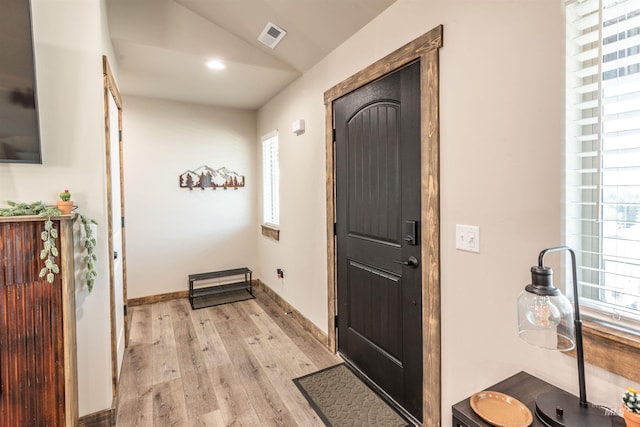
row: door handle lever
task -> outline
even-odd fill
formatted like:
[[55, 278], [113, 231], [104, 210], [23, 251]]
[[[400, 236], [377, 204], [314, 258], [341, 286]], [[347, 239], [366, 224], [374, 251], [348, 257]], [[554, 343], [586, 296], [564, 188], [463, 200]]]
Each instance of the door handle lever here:
[[419, 262], [417, 258], [413, 256], [410, 256], [407, 261], [395, 261], [395, 260], [392, 262], [408, 266], [413, 268], [417, 268], [419, 266]]

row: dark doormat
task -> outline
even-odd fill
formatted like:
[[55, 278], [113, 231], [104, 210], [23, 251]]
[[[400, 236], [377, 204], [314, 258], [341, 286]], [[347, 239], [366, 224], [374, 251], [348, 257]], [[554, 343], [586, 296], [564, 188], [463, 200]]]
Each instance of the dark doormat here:
[[293, 380], [311, 406], [326, 425], [330, 427], [346, 427], [355, 426], [398, 427], [413, 426], [352, 372], [345, 364], [339, 364]]

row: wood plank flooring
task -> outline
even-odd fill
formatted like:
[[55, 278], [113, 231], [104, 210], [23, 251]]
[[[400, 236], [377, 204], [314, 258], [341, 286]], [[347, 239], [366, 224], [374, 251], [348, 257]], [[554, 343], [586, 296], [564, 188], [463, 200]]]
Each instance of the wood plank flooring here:
[[293, 320], [261, 290], [255, 290], [256, 299], [195, 310], [191, 310], [187, 298], [133, 307], [130, 312], [131, 325], [129, 346], [126, 351], [119, 383], [119, 401], [116, 414], [118, 427], [139, 426], [288, 426], [320, 427], [324, 425], [294, 385], [292, 379], [341, 362], [339, 358], [331, 353]]

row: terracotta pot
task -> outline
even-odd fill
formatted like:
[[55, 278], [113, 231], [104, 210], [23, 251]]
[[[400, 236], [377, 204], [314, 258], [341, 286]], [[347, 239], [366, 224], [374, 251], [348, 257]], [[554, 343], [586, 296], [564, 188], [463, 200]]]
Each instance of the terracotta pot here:
[[627, 427], [640, 427], [640, 414], [634, 413], [629, 410], [628, 410], [626, 406], [623, 406], [623, 411], [625, 422]]
[[57, 203], [57, 207], [61, 212], [63, 214], [70, 214], [73, 208], [73, 201], [58, 201]]

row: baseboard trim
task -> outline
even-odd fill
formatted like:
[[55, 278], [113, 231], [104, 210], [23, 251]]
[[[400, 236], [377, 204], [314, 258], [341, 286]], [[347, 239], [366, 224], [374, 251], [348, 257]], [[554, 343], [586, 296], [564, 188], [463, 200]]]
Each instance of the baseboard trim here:
[[115, 426], [115, 415], [116, 413], [115, 408], [111, 408], [100, 411], [80, 417], [78, 421], [78, 427], [110, 427]]
[[[167, 293], [136, 298], [128, 299], [127, 303], [129, 307], [140, 306], [140, 305], [151, 304], [159, 302], [164, 302], [173, 300], [178, 299], [189, 298], [189, 290], [184, 290], [182, 291], [178, 291]], [[252, 285], [255, 286], [259, 280], [257, 279], [252, 280]]]
[[183, 291], [179, 291], [136, 298], [128, 299], [127, 303], [129, 307], [138, 306], [142, 305], [169, 301], [177, 299], [188, 298], [189, 294], [188, 289]]
[[292, 306], [268, 286], [258, 279], [253, 282], [255, 287], [261, 290], [273, 300], [278, 306], [282, 308], [284, 312], [289, 314], [294, 320], [299, 323], [304, 330], [308, 332], [318, 341], [326, 347], [328, 344], [328, 336], [313, 323]]

